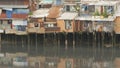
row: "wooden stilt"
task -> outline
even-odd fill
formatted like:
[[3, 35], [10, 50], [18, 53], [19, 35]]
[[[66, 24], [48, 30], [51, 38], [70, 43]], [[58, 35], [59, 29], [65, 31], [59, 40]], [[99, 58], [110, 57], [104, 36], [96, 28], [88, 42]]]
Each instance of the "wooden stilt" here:
[[73, 31], [73, 49], [75, 49], [75, 33]]
[[27, 35], [28, 41], [28, 52], [30, 52], [30, 39], [29, 34]]
[[1, 34], [0, 35], [0, 52], [1, 50], [2, 45]]
[[56, 47], [56, 40], [57, 42], [56, 37], [56, 32], [54, 32], [54, 44]]
[[69, 33], [65, 33], [65, 49], [69, 48], [68, 47], [68, 45], [67, 34]]
[[14, 42], [15, 40], [14, 44], [16, 47], [17, 43], [17, 39], [16, 35], [14, 35], [14, 39], [15, 37]]
[[60, 44], [60, 33], [58, 33], [58, 47]]
[[37, 43], [37, 32], [35, 35], [35, 40], [36, 50], [36, 54], [37, 52], [37, 46], [38, 48]]
[[45, 56], [45, 51], [46, 39], [46, 34], [43, 34], [44, 38], [43, 43], [43, 47], [44, 51], [43, 52]]
[[24, 46], [24, 40], [23, 35], [21, 39], [22, 41], [22, 49]]

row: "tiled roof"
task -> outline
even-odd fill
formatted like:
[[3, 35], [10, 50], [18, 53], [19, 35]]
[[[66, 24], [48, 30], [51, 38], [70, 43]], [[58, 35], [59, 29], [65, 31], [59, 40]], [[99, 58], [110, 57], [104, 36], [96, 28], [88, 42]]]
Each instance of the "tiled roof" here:
[[50, 18], [55, 18], [59, 17], [59, 15], [61, 11], [60, 12], [61, 7], [59, 6], [54, 6], [50, 9], [49, 14], [47, 17]]

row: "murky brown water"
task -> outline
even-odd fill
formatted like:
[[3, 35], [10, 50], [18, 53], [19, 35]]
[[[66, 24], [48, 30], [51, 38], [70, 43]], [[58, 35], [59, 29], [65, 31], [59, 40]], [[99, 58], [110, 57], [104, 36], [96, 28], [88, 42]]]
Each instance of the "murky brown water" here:
[[[91, 40], [91, 36], [87, 36], [86, 39], [83, 35], [82, 41], [80, 36], [75, 37], [75, 45], [71, 44], [73, 43], [71, 39], [72, 39], [72, 35], [68, 35], [68, 44], [66, 45], [64, 41], [65, 41], [64, 36], [56, 37], [53, 35], [46, 35], [46, 38], [44, 39], [43, 35], [36, 35], [22, 36], [8, 35], [4, 36], [3, 34], [2, 39], [2, 41], [0, 53], [0, 68], [120, 68], [120, 50], [119, 45], [120, 45], [118, 40], [120, 39], [118, 38], [116, 39], [118, 39], [114, 45], [111, 41], [111, 38], [106, 39], [110, 41], [105, 41], [104, 39], [104, 42], [98, 38], [98, 40], [96, 41], [92, 39]], [[21, 58], [21, 62], [20, 60], [17, 60], [18, 64], [15, 64], [15, 62], [14, 58], [23, 57], [24, 55], [25, 59]], [[60, 42], [58, 44], [58, 40], [59, 38]], [[115, 35], [118, 37], [120, 36]], [[23, 63], [25, 64], [22, 64]]]

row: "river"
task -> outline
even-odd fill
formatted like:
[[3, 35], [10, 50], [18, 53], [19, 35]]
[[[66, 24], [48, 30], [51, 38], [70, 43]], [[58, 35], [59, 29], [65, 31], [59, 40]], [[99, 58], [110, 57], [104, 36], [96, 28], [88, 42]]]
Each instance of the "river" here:
[[[120, 52], [119, 35], [115, 35], [115, 42], [114, 40], [110, 34], [106, 34], [106, 38], [102, 39], [102, 35], [96, 34], [96, 39], [94, 39], [93, 35], [89, 34], [85, 34], [81, 35], [75, 34], [75, 36], [72, 35], [74, 34], [68, 34], [67, 37], [67, 43], [65, 42], [66, 38], [66, 36], [64, 36], [64, 34], [57, 35], [53, 34], [45, 34], [47, 35], [39, 34], [33, 34], [20, 36], [14, 35], [4, 35], [3, 33], [2, 37], [2, 41], [0, 52], [0, 68], [120, 68]], [[13, 58], [19, 57], [23, 56], [26, 57], [24, 61], [24, 59], [21, 59], [28, 64], [24, 65], [19, 65], [23, 62], [16, 64], [13, 63], [15, 62]], [[73, 36], [75, 41], [73, 45]], [[6, 60], [3, 60], [4, 59]]]

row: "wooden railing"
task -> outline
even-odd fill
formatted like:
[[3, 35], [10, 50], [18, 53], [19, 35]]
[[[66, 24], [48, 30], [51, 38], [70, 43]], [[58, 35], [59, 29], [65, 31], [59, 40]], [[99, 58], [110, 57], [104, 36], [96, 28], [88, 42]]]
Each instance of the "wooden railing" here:
[[60, 31], [60, 27], [48, 27], [44, 29], [46, 30], [44, 31]]

